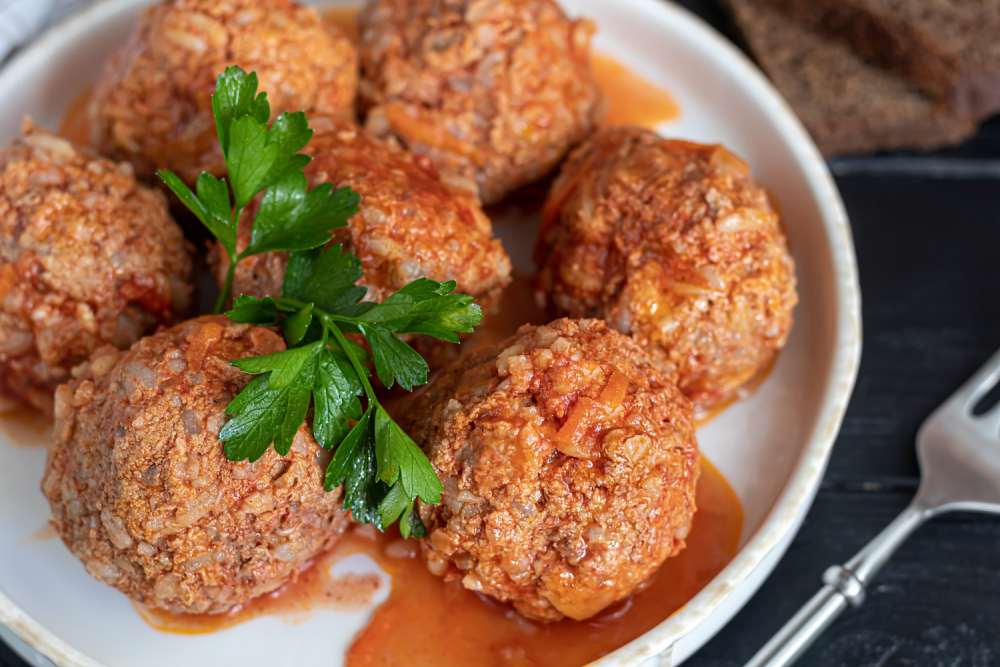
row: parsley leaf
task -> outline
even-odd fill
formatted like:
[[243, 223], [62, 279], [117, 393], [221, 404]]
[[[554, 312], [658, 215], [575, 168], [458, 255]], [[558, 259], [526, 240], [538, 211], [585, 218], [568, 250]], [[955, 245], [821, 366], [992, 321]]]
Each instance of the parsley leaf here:
[[225, 157], [226, 166], [234, 193], [237, 207], [244, 208], [265, 185], [266, 179], [277, 158], [278, 150], [276, 145], [268, 141], [268, 132], [266, 124], [251, 116], [240, 116], [230, 126], [230, 145]]
[[346, 188], [335, 190], [327, 182], [309, 191], [306, 178], [301, 171], [289, 173], [267, 190], [263, 198], [253, 226], [250, 244], [241, 255], [245, 257], [275, 250], [298, 251], [313, 249], [328, 244], [332, 230], [345, 226], [349, 218], [358, 210], [359, 198], [357, 194]]
[[382, 529], [386, 527], [381, 521], [379, 506], [386, 492], [384, 485], [378, 482], [376, 475], [377, 464], [375, 451], [371, 441], [374, 436], [370, 410], [365, 412], [338, 447], [326, 473], [325, 480], [325, 489], [331, 490], [343, 484], [344, 492], [344, 507], [352, 512], [353, 518], [359, 522], [373, 524]]
[[[303, 171], [311, 159], [300, 152], [314, 135], [303, 112], [283, 112], [269, 125], [271, 112], [266, 93], [257, 91], [258, 75], [230, 66], [218, 77], [212, 103], [217, 136], [227, 172], [227, 180], [204, 172], [197, 178], [194, 191], [175, 174], [165, 169], [157, 172], [162, 181], [218, 240], [227, 254], [228, 268], [224, 286], [216, 302], [215, 312], [220, 312], [229, 300], [237, 264], [246, 257], [272, 251], [304, 251], [328, 244], [332, 230], [345, 226], [358, 207], [359, 196], [347, 188], [336, 189], [325, 183], [311, 189]], [[244, 210], [259, 196], [259, 205], [252, 220], [249, 246], [237, 255], [237, 229]]]
[[257, 94], [258, 79], [255, 71], [247, 74], [239, 67], [229, 66], [217, 79], [215, 92], [212, 97], [212, 109], [215, 120], [217, 137], [224, 157], [228, 155], [230, 143], [230, 129], [233, 121], [242, 116], [249, 116], [256, 119], [261, 123], [266, 123], [270, 117], [270, 109], [266, 93]]
[[278, 311], [276, 302], [270, 297], [260, 298], [243, 295], [235, 300], [233, 306], [225, 315], [231, 320], [240, 323], [267, 325], [277, 324], [278, 318]]
[[283, 287], [283, 297], [314, 303], [319, 307], [332, 312], [336, 312], [354, 305], [365, 296], [367, 289], [355, 284], [362, 276], [361, 262], [357, 257], [345, 251], [341, 245], [337, 244], [325, 250], [297, 253], [292, 253], [286, 270]]
[[269, 134], [269, 142], [275, 145], [277, 150], [277, 155], [267, 179], [267, 185], [279, 182], [284, 176], [293, 173], [301, 172], [310, 161], [310, 157], [297, 153], [306, 145], [313, 135], [313, 130], [309, 128], [306, 116], [303, 112], [287, 113], [279, 114], [271, 127]]
[[288, 454], [295, 435], [305, 419], [315, 381], [318, 358], [322, 349], [322, 343], [318, 342], [302, 348], [295, 348], [264, 356], [235, 361], [233, 365], [250, 374], [268, 374], [253, 381], [231, 401], [226, 410], [232, 418], [223, 427], [219, 435], [225, 446], [226, 456], [232, 460], [246, 459], [252, 461], [259, 459], [272, 442], [277, 452], [283, 456]]
[[453, 293], [456, 286], [454, 281], [440, 283], [423, 278], [412, 282], [360, 317], [360, 321], [377, 323], [396, 333], [420, 333], [451, 342], [459, 343], [458, 333], [469, 333], [482, 321], [482, 311], [469, 295]]
[[426, 361], [409, 345], [393, 334], [391, 330], [379, 325], [372, 325], [361, 323], [360, 328], [371, 347], [377, 376], [382, 384], [387, 388], [391, 388], [396, 382], [407, 391], [411, 391], [413, 387], [427, 382], [429, 371]]
[[320, 445], [328, 449], [335, 448], [347, 434], [352, 420], [356, 421], [361, 418], [362, 410], [360, 399], [364, 391], [363, 387], [355, 371], [344, 355], [325, 348], [319, 360], [317, 372], [317, 381], [313, 389], [314, 410], [313, 427], [314, 436]]
[[376, 448], [379, 479], [389, 485], [394, 485], [399, 482], [403, 491], [408, 498], [418, 497], [423, 501], [433, 504], [440, 502], [442, 487], [431, 465], [415, 442], [404, 432], [380, 405], [375, 414]]

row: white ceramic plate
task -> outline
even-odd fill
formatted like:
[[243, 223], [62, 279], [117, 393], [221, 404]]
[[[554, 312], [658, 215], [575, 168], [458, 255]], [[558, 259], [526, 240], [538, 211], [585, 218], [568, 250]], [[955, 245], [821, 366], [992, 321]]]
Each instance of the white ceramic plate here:
[[[842, 203], [820, 155], [788, 108], [759, 72], [733, 46], [687, 12], [661, 0], [561, 0], [568, 12], [593, 17], [600, 28], [595, 45], [673, 93], [683, 111], [680, 119], [660, 127], [662, 133], [698, 141], [723, 143], [747, 159], [756, 178], [774, 195], [781, 210], [797, 266], [801, 300], [792, 336], [769, 379], [750, 399], [731, 408], [698, 433], [702, 448], [733, 485], [746, 510], [739, 554], [698, 596], [656, 628], [600, 661], [600, 665], [677, 664], [704, 643], [747, 601], [776, 563], [794, 535], [816, 491], [855, 378], [860, 350], [860, 309], [854, 252]], [[367, 614], [319, 610], [294, 625], [278, 617], [263, 617], [225, 631], [199, 637], [157, 633], [141, 621], [124, 596], [92, 579], [58, 540], [32, 539], [50, 516], [39, 486], [45, 451], [11, 446], [0, 437], [0, 621], [28, 644], [18, 644], [35, 664], [47, 664], [38, 651], [59, 665], [172, 667], [220, 664], [330, 666], [365, 622]], [[31, 114], [39, 123], [54, 128], [67, 104], [93, 80], [107, 55], [123, 41], [143, 0], [106, 0], [46, 34], [0, 72], [0, 142], [5, 143], [17, 134], [22, 114]], [[499, 230], [516, 261], [529, 257], [532, 238], [522, 232]]]

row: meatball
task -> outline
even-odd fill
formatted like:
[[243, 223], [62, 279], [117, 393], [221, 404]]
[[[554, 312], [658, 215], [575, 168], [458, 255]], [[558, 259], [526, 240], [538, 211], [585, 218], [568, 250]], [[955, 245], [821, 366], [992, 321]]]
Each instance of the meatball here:
[[125, 353], [109, 347], [99, 349], [70, 382], [59, 387], [56, 397], [55, 442], [41, 486], [51, 505], [54, 525], [68, 548], [81, 559], [90, 574], [143, 604], [176, 613], [220, 613], [274, 590], [291, 579], [337, 539], [349, 520], [340, 505], [340, 493], [324, 493], [321, 450], [303, 425], [286, 457], [271, 449], [254, 463], [228, 461], [217, 435], [226, 418], [225, 406], [250, 378], [230, 364], [233, 359], [283, 350], [281, 337], [267, 329], [235, 324], [220, 317], [202, 317], [143, 339]]
[[615, 328], [634, 337], [644, 347], [659, 350], [666, 369], [676, 375], [680, 387], [702, 412], [733, 398], [743, 385], [764, 372], [787, 339], [797, 298], [793, 265], [777, 214], [769, 202], [767, 193], [750, 178], [746, 164], [723, 147], [663, 139], [653, 132], [633, 127], [601, 130], [568, 159], [552, 189], [543, 214], [543, 225], [536, 251], [539, 294], [560, 315], [604, 318]]
[[700, 471], [690, 403], [635, 343], [598, 320], [560, 319], [542, 327], [525, 326], [497, 349], [477, 353], [452, 367], [415, 398], [406, 418], [411, 433], [425, 450], [444, 484], [443, 503], [418, 508], [429, 533], [421, 544], [430, 571], [460, 580], [466, 588], [512, 604], [525, 617], [545, 621], [588, 618], [636, 590], [669, 557], [683, 549], [695, 509], [695, 486]]
[[[345, 229], [335, 231], [333, 242], [343, 243], [361, 259], [369, 299], [381, 300], [420, 276], [440, 281], [455, 280], [459, 290], [472, 295], [487, 306], [496, 301], [502, 289], [510, 282], [510, 261], [500, 242], [492, 236], [492, 225], [473, 196], [463, 191], [456, 191], [442, 183], [429, 163], [368, 136], [355, 125], [328, 118], [317, 118], [311, 122], [317, 133], [306, 149], [315, 157], [306, 170], [313, 183], [330, 182], [336, 187], [350, 187], [361, 196], [360, 210]], [[237, 267], [233, 294], [279, 295], [288, 257], [277, 252], [245, 259]], [[241, 246], [249, 242], [250, 227], [246, 223], [240, 228]], [[226, 263], [218, 263], [218, 273], [225, 274]]]
[[24, 136], [0, 153], [0, 394], [25, 401], [43, 410], [50, 411], [54, 388], [69, 377], [70, 369], [103, 343], [125, 348], [155, 326], [172, 320], [189, 307], [191, 261], [181, 231], [169, 215], [163, 194], [136, 183], [130, 166], [98, 158], [60, 138], [33, 128], [28, 122]]
[[360, 14], [362, 78], [360, 89], [363, 104], [369, 107], [367, 126], [380, 136], [393, 136], [415, 153], [430, 157], [449, 181], [476, 192], [485, 204], [496, 202], [513, 189], [545, 176], [559, 161], [567, 150], [590, 133], [599, 115], [601, 97], [589, 63], [589, 44], [595, 27], [587, 20], [569, 20], [554, 0], [514, 0], [503, 2], [484, 0], [371, 0]]
[[133, 162], [138, 173], [147, 178], [159, 167], [169, 167], [190, 183], [204, 170], [220, 175], [224, 165], [217, 143], [210, 99], [218, 75], [230, 64], [257, 71], [261, 90], [267, 92], [273, 114], [283, 111], [304, 111], [312, 113], [352, 113], [357, 84], [357, 55], [348, 38], [332, 26], [325, 25], [315, 10], [289, 0], [165, 0], [146, 10], [128, 43], [110, 60], [96, 86], [90, 109], [95, 143], [103, 153]]

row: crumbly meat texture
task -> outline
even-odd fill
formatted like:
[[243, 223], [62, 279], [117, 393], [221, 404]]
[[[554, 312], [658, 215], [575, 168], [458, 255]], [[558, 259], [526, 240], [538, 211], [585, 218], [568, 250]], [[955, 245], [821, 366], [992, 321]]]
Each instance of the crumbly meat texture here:
[[513, 0], [505, 2], [482, 0], [371, 0], [359, 15], [362, 66], [361, 99], [368, 110], [367, 127], [381, 136], [393, 136], [415, 153], [430, 157], [449, 181], [478, 193], [484, 204], [496, 202], [513, 189], [542, 177], [556, 165], [570, 147], [591, 133], [602, 109], [600, 93], [590, 67], [590, 40], [595, 27], [587, 20], [570, 20], [553, 0]]
[[[368, 299], [379, 301], [421, 276], [440, 281], [456, 280], [458, 290], [469, 294], [488, 307], [510, 281], [510, 261], [499, 240], [493, 237], [491, 224], [474, 197], [442, 183], [426, 159], [415, 158], [404, 151], [372, 138], [352, 123], [323, 117], [310, 120], [317, 133], [306, 149], [315, 157], [305, 171], [313, 183], [330, 182], [336, 187], [350, 187], [361, 196], [360, 212], [352, 217], [347, 228], [335, 232], [333, 242], [342, 243], [362, 260], [363, 283], [369, 290]], [[270, 253], [245, 259], [237, 267], [233, 294], [279, 295], [288, 257], [283, 253]], [[249, 217], [240, 227], [240, 248], [250, 241]], [[221, 279], [228, 265], [222, 253], [215, 251], [217, 271]]]
[[578, 317], [601, 317], [646, 348], [658, 350], [667, 372], [675, 374], [681, 390], [692, 399], [700, 412], [733, 398], [741, 387], [765, 371], [787, 339], [797, 298], [793, 263], [778, 217], [765, 192], [750, 179], [747, 165], [723, 147], [663, 139], [653, 132], [636, 128], [617, 128], [600, 131], [568, 159], [545, 204], [543, 225], [536, 250], [539, 295], [558, 313]]
[[218, 75], [230, 64], [258, 73], [259, 89], [267, 92], [273, 115], [283, 111], [305, 111], [309, 113], [352, 114], [357, 85], [357, 54], [349, 39], [334, 26], [325, 24], [315, 9], [287, 0], [164, 0], [147, 9], [127, 44], [109, 61], [95, 89], [90, 110], [95, 145], [105, 154], [131, 161], [139, 174], [147, 178], [158, 168], [170, 168], [191, 184], [204, 169], [220, 176], [224, 166], [217, 143], [210, 99]]
[[66, 141], [26, 124], [24, 136], [0, 152], [0, 394], [26, 401], [38, 408], [50, 412], [54, 388], [69, 377], [70, 369], [103, 343], [126, 348], [143, 334], [185, 312], [189, 304], [191, 263], [182, 233], [169, 215], [163, 194], [138, 184], [129, 166], [94, 157]]
[[465, 587], [511, 604], [525, 617], [543, 621], [587, 618], [638, 589], [667, 558], [683, 549], [695, 509], [695, 490], [699, 468], [691, 404], [633, 341], [598, 320], [558, 320], [542, 327], [524, 326], [507, 342], [455, 365], [415, 398], [405, 416], [410, 434], [423, 446], [444, 484], [443, 503], [418, 509], [429, 532], [421, 545], [431, 572], [460, 580]]
[[59, 387], [56, 397], [55, 441], [41, 486], [51, 505], [54, 526], [69, 549], [80, 558], [90, 574], [145, 605], [177, 613], [221, 613], [282, 586], [339, 538], [349, 519], [340, 504], [340, 492], [324, 493], [321, 450], [303, 425], [286, 457], [271, 449], [254, 463], [228, 461], [217, 435], [226, 418], [225, 406], [250, 378], [229, 363], [233, 359], [283, 350], [282, 339], [270, 330], [232, 323], [219, 316], [192, 320], [139, 341], [128, 353], [105, 347], [77, 370], [75, 380]]

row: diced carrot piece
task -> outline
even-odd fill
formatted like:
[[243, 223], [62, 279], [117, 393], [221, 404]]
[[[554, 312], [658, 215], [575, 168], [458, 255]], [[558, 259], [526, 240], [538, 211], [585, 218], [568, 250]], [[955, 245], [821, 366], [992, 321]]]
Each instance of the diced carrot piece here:
[[580, 446], [586, 441], [586, 431], [592, 426], [599, 411], [617, 409], [625, 399], [629, 385], [628, 377], [616, 370], [609, 379], [596, 400], [583, 396], [577, 400], [560, 429], [555, 435], [554, 440], [557, 449], [568, 456], [579, 458], [590, 458], [591, 454]]

